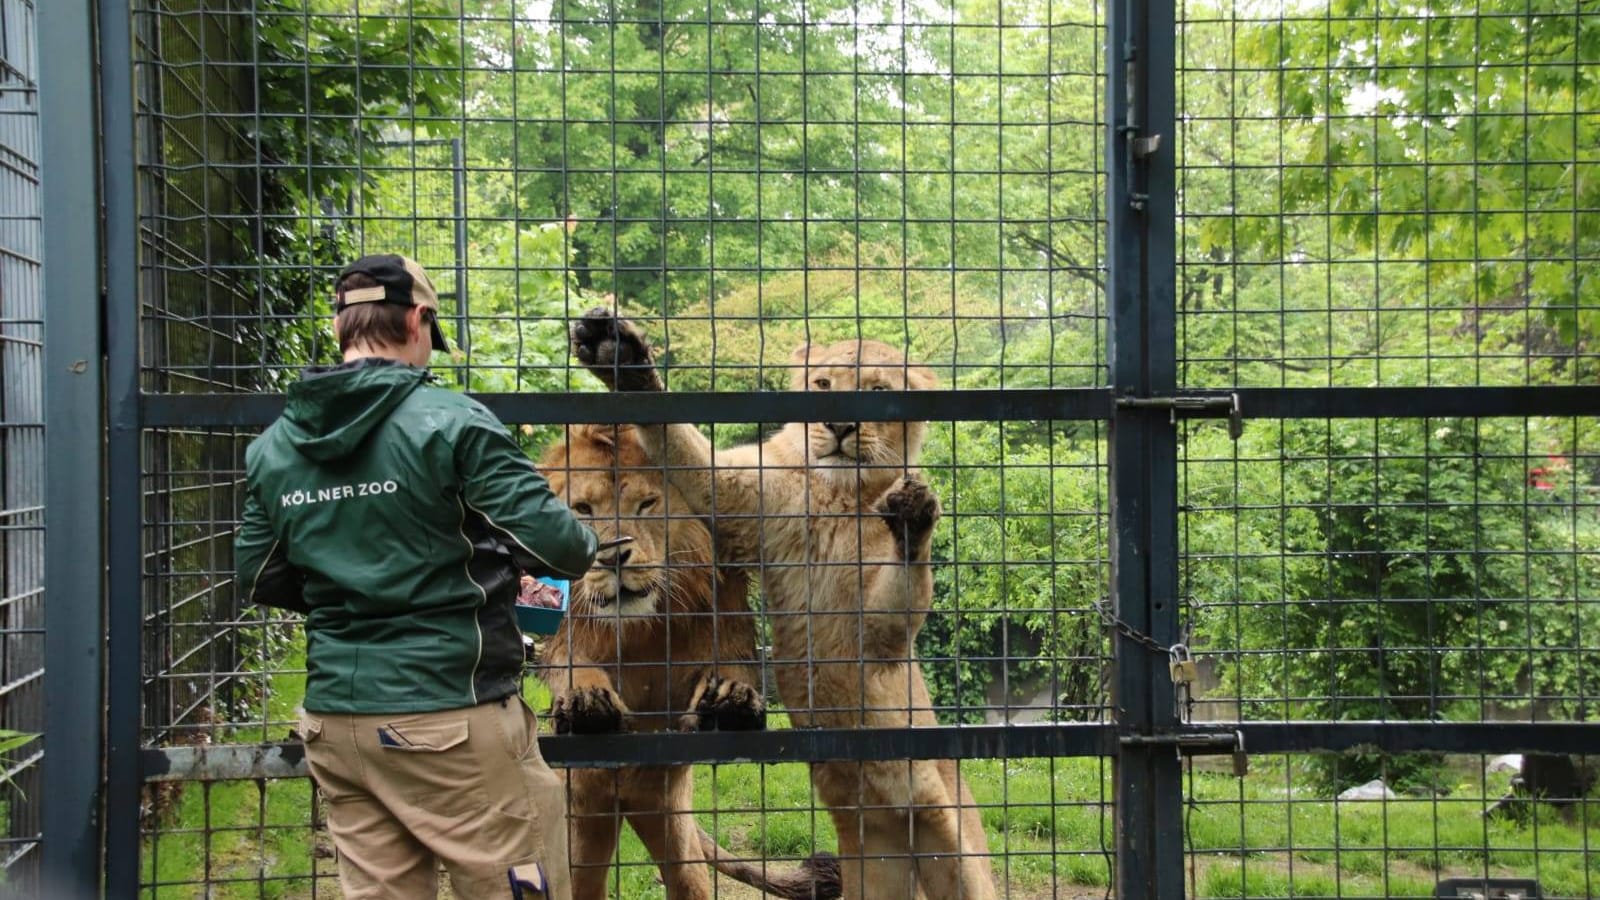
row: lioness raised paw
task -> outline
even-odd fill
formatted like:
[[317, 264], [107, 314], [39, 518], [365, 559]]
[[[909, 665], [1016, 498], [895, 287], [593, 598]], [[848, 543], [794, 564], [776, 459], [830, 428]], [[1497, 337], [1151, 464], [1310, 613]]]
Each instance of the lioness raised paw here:
[[611, 310], [597, 306], [583, 315], [570, 329], [573, 353], [580, 363], [610, 388], [619, 391], [658, 391], [664, 389], [655, 368], [649, 341], [638, 327], [629, 320], [617, 317]]
[[556, 734], [605, 734], [625, 731], [623, 717], [629, 710], [618, 695], [608, 687], [591, 687], [578, 689], [557, 697], [552, 705], [550, 714]]
[[685, 730], [722, 731], [744, 731], [765, 730], [766, 712], [764, 700], [756, 689], [743, 681], [710, 676], [693, 710], [680, 719], [680, 729]]
[[926, 484], [915, 478], [907, 476], [899, 480], [881, 499], [875, 509], [883, 518], [895, 540], [897, 553], [902, 560], [911, 561], [930, 533], [940, 514], [940, 503]]

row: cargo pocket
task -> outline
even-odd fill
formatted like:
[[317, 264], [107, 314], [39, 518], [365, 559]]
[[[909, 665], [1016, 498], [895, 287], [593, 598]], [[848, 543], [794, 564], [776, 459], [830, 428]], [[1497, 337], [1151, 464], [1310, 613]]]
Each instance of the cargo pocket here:
[[414, 721], [398, 720], [377, 726], [377, 743], [381, 749], [384, 766], [406, 802], [435, 816], [450, 819], [482, 814], [489, 802], [483, 786], [482, 768], [471, 742], [471, 730], [467, 718]]
[[464, 719], [436, 722], [414, 723], [390, 723], [378, 727], [379, 744], [387, 750], [403, 752], [441, 753], [466, 743], [470, 737], [469, 721]]
[[347, 779], [346, 773], [349, 767], [340, 765], [336, 749], [326, 737], [324, 720], [320, 717], [301, 710], [295, 730], [302, 744], [307, 771], [315, 787], [328, 803], [337, 803], [349, 798], [354, 792]]
[[300, 713], [296, 731], [302, 743], [309, 745], [321, 738], [323, 727], [323, 720], [302, 710]]

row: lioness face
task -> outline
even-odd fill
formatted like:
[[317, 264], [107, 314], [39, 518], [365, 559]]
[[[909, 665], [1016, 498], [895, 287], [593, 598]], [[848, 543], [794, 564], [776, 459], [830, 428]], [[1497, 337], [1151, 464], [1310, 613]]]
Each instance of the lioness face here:
[[665, 614], [676, 596], [689, 589], [686, 580], [693, 577], [690, 567], [707, 564], [711, 537], [703, 523], [689, 516], [686, 501], [664, 484], [658, 471], [651, 470], [630, 431], [622, 431], [622, 448], [610, 442], [618, 434], [610, 428], [579, 426], [570, 429], [567, 448], [552, 448], [555, 458], [544, 461], [551, 487], [595, 531], [602, 542], [625, 535], [634, 538], [633, 542], [603, 551], [587, 574], [572, 585], [571, 605], [574, 616], [608, 616], [645, 621]]
[[[910, 365], [899, 351], [880, 342], [851, 340], [821, 348], [801, 347], [794, 355], [800, 366], [793, 381], [795, 390], [824, 391], [891, 391], [932, 388], [935, 378], [925, 367]], [[922, 422], [831, 422], [806, 425], [807, 461], [810, 466], [854, 470], [860, 467], [882, 467], [887, 471], [902, 468], [919, 456], [926, 425]]]

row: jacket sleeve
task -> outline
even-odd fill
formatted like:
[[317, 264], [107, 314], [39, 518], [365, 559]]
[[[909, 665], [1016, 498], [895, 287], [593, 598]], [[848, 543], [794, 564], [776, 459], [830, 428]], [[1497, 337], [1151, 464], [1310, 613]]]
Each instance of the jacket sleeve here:
[[305, 576], [288, 562], [286, 549], [273, 532], [264, 510], [252, 491], [247, 490], [241, 524], [236, 532], [234, 554], [239, 595], [243, 602], [304, 613], [309, 611], [303, 595]]
[[473, 412], [454, 449], [466, 506], [481, 516], [505, 544], [519, 566], [530, 573], [577, 579], [590, 569], [599, 548], [596, 533], [578, 519], [555, 493], [502, 425], [486, 411]]

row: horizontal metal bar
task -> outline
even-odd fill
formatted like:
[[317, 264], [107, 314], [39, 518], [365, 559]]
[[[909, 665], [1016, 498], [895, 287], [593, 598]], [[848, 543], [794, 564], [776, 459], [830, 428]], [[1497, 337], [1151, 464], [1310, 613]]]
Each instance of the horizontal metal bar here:
[[248, 780], [302, 777], [307, 775], [304, 759], [304, 746], [297, 741], [270, 744], [250, 745], [226, 744], [143, 749], [142, 771], [146, 782]]
[[[556, 767], [617, 768], [641, 764], [660, 765], [703, 763], [772, 763], [829, 760], [958, 759], [1097, 756], [1112, 754], [1116, 738], [1112, 726], [1092, 724], [872, 729], [786, 729], [762, 732], [650, 733], [637, 734], [541, 737], [540, 748], [547, 762]], [[221, 780], [287, 777], [304, 775], [303, 750], [296, 742], [255, 745], [218, 745], [144, 749], [145, 781]]]
[[[1244, 419], [1336, 418], [1507, 417], [1548, 416], [1600, 416], [1600, 386], [1512, 386], [1500, 387], [1290, 388], [1243, 388], [1233, 391], [1196, 391], [1184, 393], [1224, 398], [1236, 393]], [[1212, 415], [1227, 415], [1226, 407], [1219, 407]]]
[[[1109, 418], [1115, 401], [1107, 388], [962, 390], [895, 392], [680, 392], [661, 394], [578, 393], [474, 394], [503, 420], [512, 423], [566, 423], [661, 422], [737, 423], [840, 420], [865, 421], [929, 420], [955, 421], [1083, 420]], [[1178, 408], [1181, 417], [1227, 416], [1227, 398], [1236, 393], [1245, 419], [1600, 416], [1600, 386], [1543, 386], [1533, 387], [1305, 388], [1242, 388], [1236, 391], [1185, 391], [1185, 398], [1213, 398], [1212, 408]], [[283, 409], [283, 397], [276, 394], [152, 394], [141, 397], [143, 420], [148, 427], [260, 427], [271, 423]]]
[[[507, 423], [773, 423], [793, 421], [895, 421], [1079, 420], [1108, 418], [1113, 404], [1109, 390], [1085, 388], [1054, 390], [966, 390], [859, 392], [734, 392], [473, 394]], [[283, 409], [283, 396], [275, 394], [150, 394], [142, 397], [142, 419], [146, 427], [248, 427], [269, 425]]]
[[[556, 767], [618, 768], [637, 764], [758, 763], [810, 762], [819, 760], [1004, 759], [1113, 756], [1123, 744], [1157, 744], [1195, 755], [1231, 753], [1235, 732], [1242, 732], [1250, 755], [1365, 750], [1399, 753], [1428, 751], [1473, 754], [1528, 752], [1584, 754], [1600, 746], [1600, 723], [1445, 723], [1425, 721], [1310, 722], [1295, 721], [1194, 726], [1156, 735], [1120, 735], [1114, 725], [1074, 724], [883, 729], [786, 729], [767, 732], [655, 733], [618, 735], [541, 737], [540, 745], [547, 762]], [[305, 776], [302, 746], [295, 742], [250, 745], [210, 745], [144, 749], [143, 766], [146, 782], [244, 780]]]
[[1560, 723], [1491, 722], [1473, 723], [1420, 721], [1381, 721], [1248, 723], [1228, 727], [1225, 732], [1242, 731], [1248, 753], [1295, 753], [1325, 751], [1375, 750], [1387, 753], [1432, 752], [1476, 754], [1497, 754], [1521, 752], [1592, 754], [1600, 747], [1600, 722]]
[[10, 871], [12, 866], [16, 865], [22, 858], [39, 847], [42, 836], [41, 832], [35, 831], [23, 836], [17, 836], [0, 839], [0, 847], [12, 848], [10, 853], [0, 860], [0, 870]]

